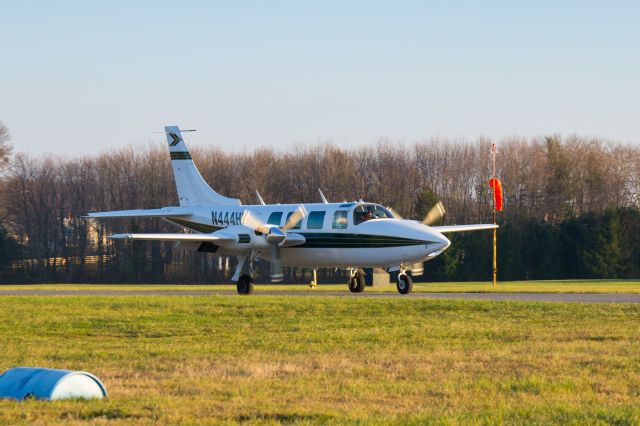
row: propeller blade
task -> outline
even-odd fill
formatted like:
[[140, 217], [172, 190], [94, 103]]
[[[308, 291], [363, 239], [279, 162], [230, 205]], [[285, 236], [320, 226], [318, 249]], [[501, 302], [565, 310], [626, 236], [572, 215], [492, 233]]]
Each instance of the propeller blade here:
[[390, 207], [386, 207], [388, 211], [389, 210], [392, 213], [395, 218], [399, 219], [403, 219], [403, 218], [397, 211]]
[[249, 211], [250, 210], [245, 210], [242, 217], [241, 223], [246, 226], [256, 231], [261, 232], [265, 234], [269, 234], [269, 227], [263, 222]]
[[271, 263], [270, 261], [271, 272], [270, 277], [272, 282], [280, 282], [284, 279], [283, 267], [280, 254], [280, 248], [276, 245], [272, 245], [271, 252]]
[[285, 230], [285, 231], [294, 227], [307, 215], [307, 212], [304, 206], [300, 205], [291, 215], [282, 229]]
[[413, 277], [422, 276], [424, 273], [424, 264], [423, 262], [420, 262], [412, 264], [410, 270], [411, 270], [411, 274]]
[[427, 214], [422, 221], [423, 224], [428, 225], [435, 223], [443, 217], [445, 213], [445, 210], [443, 205], [439, 200]]

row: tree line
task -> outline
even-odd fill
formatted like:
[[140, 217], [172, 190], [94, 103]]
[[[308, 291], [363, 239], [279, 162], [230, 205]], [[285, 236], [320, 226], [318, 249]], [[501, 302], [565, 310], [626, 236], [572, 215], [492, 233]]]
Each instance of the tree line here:
[[[160, 143], [78, 157], [11, 155], [6, 142], [0, 145], [6, 151], [0, 190], [0, 281], [12, 282], [226, 282], [236, 260], [180, 251], [171, 243], [145, 242], [126, 243], [109, 241], [105, 236], [115, 232], [177, 232], [178, 228], [159, 219], [113, 219], [98, 222], [81, 218], [84, 212], [142, 208], [157, 208], [178, 203], [167, 148]], [[640, 147], [591, 138], [554, 136], [534, 138], [509, 138], [498, 141], [498, 177], [502, 180], [505, 194], [504, 211], [498, 214], [499, 279], [590, 278], [624, 278], [640, 276]], [[214, 145], [191, 148], [192, 155], [205, 180], [220, 193], [241, 199], [244, 204], [256, 204], [255, 191], [259, 191], [267, 203], [319, 202], [318, 187], [331, 201], [358, 200], [374, 201], [395, 208], [403, 217], [421, 219], [438, 199], [447, 208], [444, 224], [489, 223], [492, 219], [490, 139], [463, 141], [435, 138], [410, 144], [381, 140], [369, 146], [345, 149], [330, 142], [284, 149], [263, 148], [241, 153], [226, 152]], [[491, 232], [477, 232], [452, 235], [452, 246], [442, 255], [425, 265], [425, 280], [487, 280], [491, 271]], [[286, 270], [290, 281], [307, 280], [309, 271], [291, 268]], [[343, 271], [323, 270], [321, 281], [343, 280]], [[261, 264], [256, 266], [266, 281], [269, 268]]]

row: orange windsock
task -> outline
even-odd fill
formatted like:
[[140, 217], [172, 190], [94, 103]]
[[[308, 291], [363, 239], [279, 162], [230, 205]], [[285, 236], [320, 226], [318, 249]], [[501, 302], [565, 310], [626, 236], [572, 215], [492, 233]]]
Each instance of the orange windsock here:
[[493, 189], [495, 206], [496, 211], [502, 211], [503, 207], [503, 194], [502, 185], [500, 180], [496, 178], [490, 178], [489, 183], [490, 187]]

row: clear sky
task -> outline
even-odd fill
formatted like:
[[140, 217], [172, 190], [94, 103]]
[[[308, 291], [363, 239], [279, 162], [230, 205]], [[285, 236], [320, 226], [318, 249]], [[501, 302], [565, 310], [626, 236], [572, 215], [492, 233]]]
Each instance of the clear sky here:
[[199, 144], [216, 144], [229, 149], [252, 149], [259, 146], [283, 147], [328, 140], [337, 144], [355, 146], [373, 142], [382, 137], [410, 142], [435, 136], [462, 138], [544, 135], [553, 133], [589, 135], [640, 144], [640, 2], [636, 1], [360, 1], [224, 1], [0, 1], [0, 119], [10, 128], [17, 151], [63, 154], [92, 153], [161, 139], [161, 135], [149, 133], [171, 123], [200, 130], [189, 138]]

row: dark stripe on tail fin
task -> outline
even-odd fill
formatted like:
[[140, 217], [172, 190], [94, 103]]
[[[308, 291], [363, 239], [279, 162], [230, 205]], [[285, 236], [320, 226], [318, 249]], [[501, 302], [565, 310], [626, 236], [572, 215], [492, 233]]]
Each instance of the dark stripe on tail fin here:
[[171, 160], [188, 160], [193, 159], [188, 151], [180, 151], [178, 152], [170, 152]]

